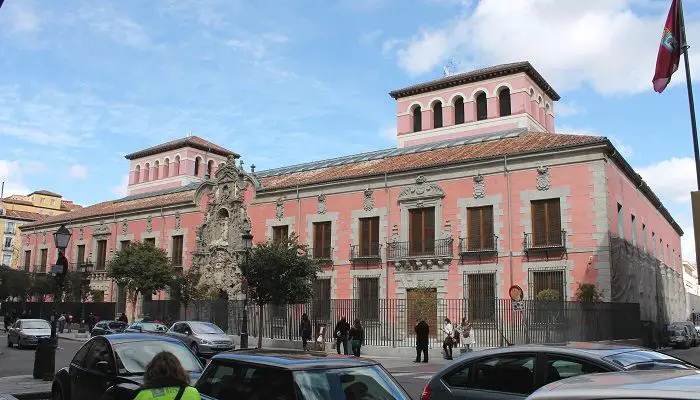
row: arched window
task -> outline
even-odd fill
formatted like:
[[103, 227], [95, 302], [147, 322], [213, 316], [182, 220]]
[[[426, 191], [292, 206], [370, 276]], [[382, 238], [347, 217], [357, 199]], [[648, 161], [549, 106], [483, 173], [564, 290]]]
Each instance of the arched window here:
[[455, 124], [461, 124], [465, 122], [465, 120], [464, 99], [461, 97], [457, 97], [454, 102], [454, 114]]
[[195, 160], [194, 170], [194, 174], [195, 176], [199, 176], [200, 172], [201, 157], [196, 157]]
[[433, 128], [439, 128], [443, 126], [442, 104], [440, 101], [438, 101], [434, 103], [433, 108]]
[[510, 89], [506, 87], [502, 89], [499, 93], [499, 115], [502, 117], [511, 115], [511, 106]]
[[176, 156], [175, 159], [174, 171], [174, 175], [176, 176], [180, 175], [180, 156]]
[[155, 161], [154, 166], [154, 174], [153, 179], [155, 180], [159, 179], [159, 171], [160, 165], [159, 161]]
[[415, 106], [412, 112], [413, 118], [413, 132], [420, 132], [422, 128], [422, 112], [421, 107], [417, 105], [418, 106]]
[[214, 161], [212, 160], [210, 160], [207, 165], [207, 174], [210, 178], [212, 176], [214, 165]]
[[135, 169], [134, 176], [134, 183], [139, 183], [141, 180], [141, 174], [140, 176], [141, 170], [140, 165], [137, 165]]
[[146, 163], [144, 167], [144, 182], [148, 182], [149, 181], [150, 169], [150, 164], [148, 163]]
[[487, 100], [486, 93], [480, 92], [476, 97], [476, 112], [477, 120], [483, 120], [487, 119], [488, 115], [487, 106]]
[[165, 158], [164, 163], [164, 169], [163, 178], [165, 178], [169, 177], [170, 171], [169, 172], [170, 164], [169, 158]]

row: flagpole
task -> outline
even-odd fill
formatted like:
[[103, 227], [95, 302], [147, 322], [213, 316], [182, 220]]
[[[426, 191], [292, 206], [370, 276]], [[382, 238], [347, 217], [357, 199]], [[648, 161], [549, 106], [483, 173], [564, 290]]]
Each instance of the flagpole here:
[[686, 79], [689, 105], [693, 140], [697, 185], [699, 191], [700, 189], [700, 153], [698, 141], [698, 137], [693, 92], [688, 52], [689, 47], [686, 40], [686, 36], [682, 3], [682, 0], [679, 0], [679, 7], [681, 27], [681, 47], [684, 60]]

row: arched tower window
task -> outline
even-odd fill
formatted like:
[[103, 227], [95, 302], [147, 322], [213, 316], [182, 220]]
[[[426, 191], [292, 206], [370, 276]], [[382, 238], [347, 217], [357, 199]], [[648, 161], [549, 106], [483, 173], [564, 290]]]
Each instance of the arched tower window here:
[[134, 178], [134, 183], [140, 183], [141, 179], [141, 170], [140, 165], [138, 165], [135, 167]]
[[413, 132], [420, 132], [422, 128], [422, 112], [421, 107], [418, 105], [413, 108], [412, 114], [413, 116]]
[[499, 91], [499, 115], [502, 117], [511, 115], [511, 106], [510, 89], [506, 87]]
[[464, 99], [461, 97], [457, 97], [454, 102], [454, 116], [455, 124], [461, 124], [465, 122], [465, 120]]
[[170, 162], [169, 158], [165, 158], [164, 163], [164, 169], [163, 178], [165, 178], [169, 177], [170, 172], [169, 170], [170, 166]]
[[199, 176], [200, 174], [200, 169], [201, 159], [200, 157], [196, 157], [195, 160], [194, 170], [194, 174], [195, 176]]
[[213, 160], [209, 160], [209, 161], [207, 164], [207, 174], [210, 178], [212, 176], [213, 172], [214, 165], [214, 161]]
[[487, 100], [486, 93], [480, 92], [476, 97], [476, 112], [477, 120], [483, 120], [487, 119], [488, 115], [487, 104]]
[[159, 179], [159, 171], [160, 165], [159, 161], [155, 161], [154, 166], [154, 175], [153, 179], [155, 180]]
[[174, 160], [175, 163], [174, 168], [174, 175], [176, 176], [180, 175], [180, 156], [176, 156]]
[[433, 128], [439, 128], [443, 126], [443, 124], [442, 103], [440, 101], [436, 101], [433, 106]]
[[150, 164], [148, 163], [146, 163], [144, 167], [144, 182], [148, 182], [149, 181], [150, 169]]

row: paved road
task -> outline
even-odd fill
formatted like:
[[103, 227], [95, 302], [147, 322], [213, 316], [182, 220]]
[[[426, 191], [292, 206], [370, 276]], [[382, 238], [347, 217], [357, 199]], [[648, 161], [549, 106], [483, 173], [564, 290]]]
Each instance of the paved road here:
[[[19, 375], [31, 375], [33, 370], [33, 366], [35, 351], [32, 349], [25, 349], [21, 350], [16, 347], [8, 348], [6, 335], [0, 333], [0, 343], [2, 354], [0, 357], [0, 377]], [[56, 369], [60, 368], [69, 364], [76, 352], [82, 345], [82, 343], [73, 341], [61, 340], [56, 355]]]

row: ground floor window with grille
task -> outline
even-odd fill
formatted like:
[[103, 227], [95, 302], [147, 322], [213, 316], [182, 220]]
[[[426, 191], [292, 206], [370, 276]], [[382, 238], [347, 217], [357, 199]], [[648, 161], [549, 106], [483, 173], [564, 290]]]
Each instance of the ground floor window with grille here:
[[330, 319], [331, 299], [331, 279], [318, 279], [314, 281], [312, 305], [313, 314], [309, 318], [320, 319]]
[[538, 271], [530, 271], [530, 280], [529, 284], [530, 288], [530, 298], [537, 300], [554, 300], [563, 301], [566, 297], [566, 293], [565, 270], [540, 270]]
[[357, 317], [363, 322], [368, 321], [378, 320], [379, 314], [379, 278], [371, 277], [373, 278], [356, 278], [356, 297], [358, 304], [358, 313]]
[[496, 284], [495, 273], [474, 273], [472, 274], [465, 274], [465, 281], [466, 285], [465, 292], [465, 297], [467, 300], [467, 317], [471, 322], [488, 321], [492, 321], [495, 317], [496, 291]]

